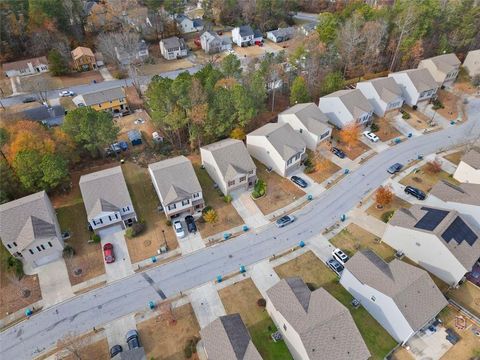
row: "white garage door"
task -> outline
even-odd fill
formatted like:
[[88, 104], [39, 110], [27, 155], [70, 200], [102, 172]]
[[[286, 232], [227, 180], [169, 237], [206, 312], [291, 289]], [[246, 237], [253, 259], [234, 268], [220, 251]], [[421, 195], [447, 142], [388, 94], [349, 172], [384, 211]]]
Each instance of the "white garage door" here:
[[97, 230], [98, 236], [99, 234], [102, 239], [104, 238], [111, 234], [122, 231], [123, 230], [121, 225], [119, 224], [117, 225], [110, 226], [100, 230]]

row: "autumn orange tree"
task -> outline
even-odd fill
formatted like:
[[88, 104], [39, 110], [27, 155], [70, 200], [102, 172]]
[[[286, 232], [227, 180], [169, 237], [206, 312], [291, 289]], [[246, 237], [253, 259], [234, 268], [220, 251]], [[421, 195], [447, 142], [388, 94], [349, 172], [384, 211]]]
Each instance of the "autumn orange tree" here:
[[359, 124], [355, 122], [352, 122], [343, 127], [343, 128], [339, 133], [340, 140], [347, 145], [348, 150], [349, 149], [354, 145], [356, 144], [359, 138], [361, 132], [361, 128]]
[[390, 203], [393, 199], [394, 194], [390, 186], [380, 186], [377, 190], [375, 194], [375, 200], [377, 204], [377, 206], [381, 208], [382, 207]]

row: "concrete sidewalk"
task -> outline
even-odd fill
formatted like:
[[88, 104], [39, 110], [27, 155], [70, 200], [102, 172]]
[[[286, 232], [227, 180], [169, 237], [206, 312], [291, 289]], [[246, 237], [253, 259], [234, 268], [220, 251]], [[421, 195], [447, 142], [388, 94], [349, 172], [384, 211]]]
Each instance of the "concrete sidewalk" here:
[[268, 224], [269, 222], [266, 218], [250, 195], [250, 192], [244, 191], [240, 193], [235, 192], [230, 195], [233, 197], [232, 204], [236, 210], [247, 226], [251, 228], [256, 229], [263, 226]]
[[386, 230], [387, 224], [380, 220], [372, 216], [367, 215], [363, 209], [355, 208], [346, 215], [352, 220], [350, 221], [370, 232], [380, 238], [382, 238], [384, 233]]
[[70, 282], [65, 262], [63, 258], [62, 258], [38, 268], [38, 276], [44, 305], [44, 309], [61, 302], [74, 296]]
[[255, 285], [260, 292], [265, 299], [266, 297], [266, 291], [281, 280], [274, 270], [270, 261], [267, 259], [254, 265], [250, 271], [250, 275]]
[[221, 301], [216, 288], [212, 281], [201, 286], [194, 289], [187, 294], [189, 298], [199, 324], [201, 328], [203, 328], [219, 317], [227, 314]]

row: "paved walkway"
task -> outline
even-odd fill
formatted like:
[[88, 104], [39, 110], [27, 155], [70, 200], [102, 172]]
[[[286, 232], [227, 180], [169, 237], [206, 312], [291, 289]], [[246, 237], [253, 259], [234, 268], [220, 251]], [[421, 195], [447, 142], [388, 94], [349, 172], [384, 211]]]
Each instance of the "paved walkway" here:
[[185, 233], [186, 231], [185, 237], [181, 238], [177, 238], [177, 240], [181, 249], [182, 256], [183, 255], [196, 251], [205, 247], [205, 244], [203, 240], [199, 231], [193, 234], [194, 233], [188, 233], [188, 231], [185, 225]]
[[349, 212], [347, 216], [352, 220], [350, 221], [370, 232], [380, 238], [382, 238], [387, 226], [387, 224], [380, 220], [372, 216], [366, 214], [364, 210], [359, 208], [355, 208]]
[[121, 345], [123, 349], [128, 349], [125, 339], [126, 333], [130, 330], [136, 330], [136, 321], [133, 313], [126, 316], [122, 317], [104, 325], [104, 326], [109, 347], [110, 348], [115, 345]]
[[10, 96], [14, 96], [19, 94], [21, 93], [17, 91], [17, 83], [20, 84], [19, 80], [17, 76], [13, 77], [11, 77], [10, 80], [12, 91], [12, 95]]
[[308, 240], [307, 244], [309, 249], [320, 259], [324, 262], [328, 261], [332, 256], [332, 252], [335, 247], [331, 245], [327, 238], [323, 234], [318, 234]]
[[74, 296], [69, 279], [67, 270], [64, 259], [62, 258], [38, 268], [38, 273], [39, 283], [41, 290], [44, 308], [47, 308], [61, 302]]
[[368, 139], [364, 136], [363, 135], [360, 137], [360, 141], [376, 152], [378, 153], [385, 150], [389, 148], [389, 145], [386, 143], [381, 141], [373, 142]]
[[219, 317], [227, 314], [221, 301], [216, 288], [212, 282], [205, 283], [206, 284], [196, 288], [189, 292], [188, 295], [199, 324], [201, 328], [203, 328]]
[[128, 248], [124, 236], [125, 232], [126, 231], [122, 230], [117, 232], [108, 234], [102, 237], [101, 241], [102, 247], [107, 243], [113, 243], [113, 250], [115, 258], [114, 262], [109, 264], [105, 263], [106, 274], [107, 282], [112, 282], [133, 274], [134, 273], [128, 251]]
[[255, 285], [260, 292], [265, 299], [266, 297], [266, 291], [278, 282], [280, 281], [280, 279], [276, 272], [273, 270], [272, 263], [267, 259], [260, 262], [253, 266], [250, 271], [250, 275]]
[[247, 226], [251, 228], [256, 229], [263, 226], [268, 224], [269, 222], [266, 218], [250, 195], [250, 192], [246, 191], [241, 192], [234, 192], [231, 194], [233, 199], [232, 204]]
[[101, 67], [99, 70], [100, 73], [104, 80], [105, 81], [110, 81], [115, 80], [111, 74], [110, 73], [107, 67]]

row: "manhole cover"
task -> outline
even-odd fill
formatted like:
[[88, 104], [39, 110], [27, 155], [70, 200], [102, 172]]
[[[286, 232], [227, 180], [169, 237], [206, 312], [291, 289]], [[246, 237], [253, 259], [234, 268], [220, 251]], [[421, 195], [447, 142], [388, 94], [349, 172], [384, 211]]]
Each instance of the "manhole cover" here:
[[151, 241], [149, 240], [145, 240], [144, 242], [144, 246], [147, 247], [151, 245]]
[[27, 298], [30, 297], [31, 293], [32, 292], [28, 289], [23, 289], [22, 292], [22, 296], [23, 298]]
[[74, 270], [74, 275], [79, 276], [83, 273], [83, 270], [80, 268], [78, 268]]

